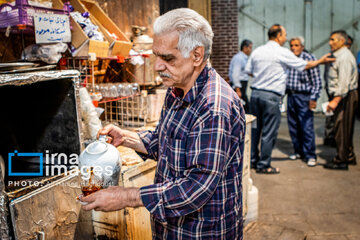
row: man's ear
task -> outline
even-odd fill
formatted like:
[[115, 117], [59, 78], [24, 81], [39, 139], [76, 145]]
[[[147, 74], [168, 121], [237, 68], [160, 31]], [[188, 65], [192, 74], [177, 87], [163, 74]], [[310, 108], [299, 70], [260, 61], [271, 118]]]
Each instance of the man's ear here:
[[203, 46], [199, 46], [195, 48], [192, 53], [194, 64], [195, 67], [199, 66], [203, 63], [204, 57], [204, 53], [205, 51]]

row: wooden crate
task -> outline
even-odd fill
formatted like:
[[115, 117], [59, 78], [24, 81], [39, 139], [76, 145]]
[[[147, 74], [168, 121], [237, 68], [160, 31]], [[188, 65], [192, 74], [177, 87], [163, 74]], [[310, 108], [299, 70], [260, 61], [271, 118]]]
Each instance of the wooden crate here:
[[243, 207], [243, 216], [245, 216], [248, 210], [247, 201], [247, 199], [249, 188], [250, 169], [251, 149], [251, 128], [253, 123], [256, 119], [257, 118], [252, 115], [246, 114], [246, 125], [245, 140], [243, 158], [243, 164], [242, 181], [243, 193], [242, 197]]
[[[149, 211], [144, 206], [139, 208], [126, 208], [126, 209], [114, 212], [100, 212], [92, 211], [92, 218], [96, 239], [118, 239], [141, 240], [152, 239], [150, 217]], [[120, 154], [123, 159], [123, 163], [126, 162], [130, 164], [137, 164], [130, 166], [122, 166], [121, 175], [119, 181], [119, 186], [130, 187], [140, 187], [152, 184], [154, 180], [156, 166], [156, 162], [152, 160], [143, 161], [135, 152], [134, 150], [123, 147], [119, 147]]]
[[[93, 40], [89, 39], [86, 33], [82, 29], [80, 25], [71, 17], [70, 17], [72, 40], [72, 44], [76, 49], [72, 56], [81, 57], [88, 57], [88, 53], [95, 53], [97, 57], [108, 57], [108, 51], [110, 44], [107, 40], [101, 41]], [[87, 11], [85, 7], [78, 1], [73, 0], [69, 2], [74, 7], [75, 11], [82, 13]], [[93, 24], [97, 25], [97, 20], [90, 15], [90, 19]], [[61, 0], [53, 0], [57, 5], [62, 4]], [[98, 30], [101, 31], [101, 29]]]
[[[92, 1], [83, 0], [82, 3], [90, 13], [97, 21], [98, 25], [101, 29], [104, 34], [105, 38], [110, 42], [109, 56], [117, 56], [119, 55], [124, 56], [128, 56], [129, 52], [132, 47], [132, 43], [130, 41], [126, 36], [119, 28], [109, 17], [96, 2]], [[110, 34], [114, 34], [119, 38], [116, 41]]]
[[46, 239], [67, 239], [72, 240], [74, 237], [80, 211], [80, 206], [75, 200], [76, 198], [81, 192], [78, 180], [78, 176], [70, 176], [64, 177], [56, 181], [12, 201], [10, 204], [11, 217], [16, 239], [37, 239], [42, 236]]

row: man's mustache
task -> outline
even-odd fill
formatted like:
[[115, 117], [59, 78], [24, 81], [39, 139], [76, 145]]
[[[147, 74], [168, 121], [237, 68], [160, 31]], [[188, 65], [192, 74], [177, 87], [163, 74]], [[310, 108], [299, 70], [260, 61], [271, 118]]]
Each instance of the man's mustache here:
[[171, 75], [167, 73], [159, 72], [159, 76], [162, 77], [170, 78], [171, 80], [172, 76]]

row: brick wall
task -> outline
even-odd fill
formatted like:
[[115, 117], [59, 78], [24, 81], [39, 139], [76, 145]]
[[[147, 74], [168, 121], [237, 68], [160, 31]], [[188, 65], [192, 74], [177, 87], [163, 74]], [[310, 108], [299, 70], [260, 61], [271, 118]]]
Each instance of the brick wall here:
[[238, 13], [237, 0], [211, 0], [211, 23], [214, 34], [212, 54], [211, 61], [212, 65], [225, 80], [228, 76], [228, 68], [232, 57], [239, 51], [238, 36]]

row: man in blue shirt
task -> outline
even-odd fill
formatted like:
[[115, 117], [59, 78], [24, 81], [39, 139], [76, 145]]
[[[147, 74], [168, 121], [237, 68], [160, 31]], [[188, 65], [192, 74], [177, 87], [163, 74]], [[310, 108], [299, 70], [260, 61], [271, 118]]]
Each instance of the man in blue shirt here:
[[[290, 155], [290, 159], [294, 160], [298, 158], [305, 158], [308, 166], [312, 167], [316, 165], [315, 142], [315, 138], [313, 122], [313, 111], [316, 107], [317, 103], [316, 102], [320, 95], [321, 85], [320, 69], [318, 66], [301, 72], [294, 69], [290, 69], [288, 75], [286, 87], [286, 91], [288, 95], [288, 110], [287, 112], [289, 132], [294, 148], [294, 154]], [[290, 47], [292, 52], [298, 57], [308, 61], [313, 61], [317, 59], [311, 54], [304, 51], [304, 39], [301, 37], [295, 37], [290, 40]]]
[[248, 56], [251, 54], [252, 48], [253, 43], [249, 40], [246, 39], [242, 41], [240, 48], [240, 52], [235, 55], [232, 59], [230, 63], [229, 70], [229, 78], [233, 88], [241, 99], [243, 99], [245, 103], [244, 106], [245, 112], [248, 112], [249, 108], [249, 103], [248, 98], [246, 93], [247, 87], [247, 85], [249, 78], [248, 74], [244, 71], [248, 60]]
[[[276, 24], [269, 28], [268, 34], [269, 40], [266, 44], [255, 49], [249, 59], [245, 71], [254, 77], [251, 87], [252, 91], [250, 102], [250, 113], [257, 117], [256, 126], [252, 127], [251, 156], [251, 167], [256, 169], [257, 173], [273, 174], [281, 171], [271, 166], [271, 154], [276, 140], [281, 117], [279, 106], [286, 87], [287, 69], [294, 68], [301, 71], [315, 67], [320, 64], [333, 61], [336, 59], [329, 58], [329, 54], [324, 55], [321, 59], [313, 61], [306, 61], [295, 56], [289, 49], [282, 47], [287, 40], [285, 27]], [[261, 136], [261, 153], [260, 155], [258, 147]]]

